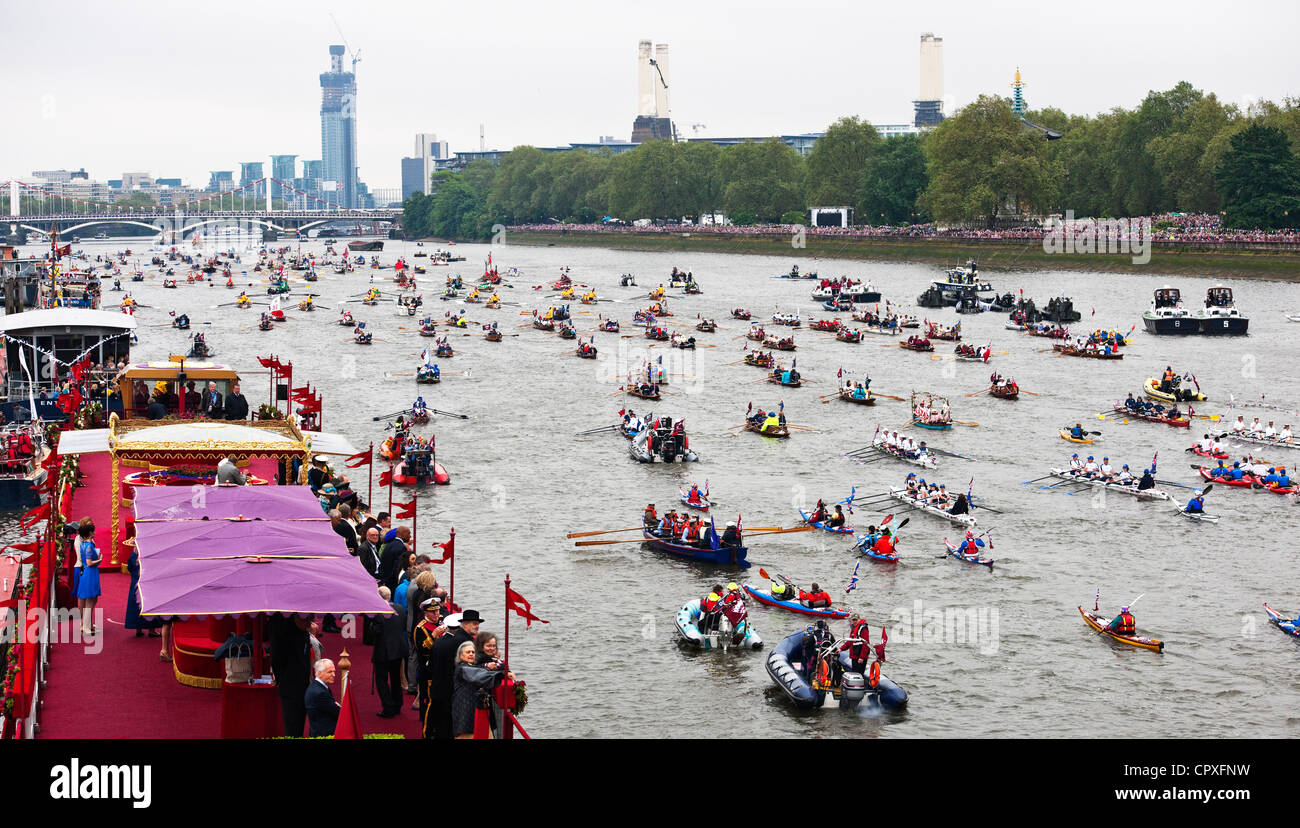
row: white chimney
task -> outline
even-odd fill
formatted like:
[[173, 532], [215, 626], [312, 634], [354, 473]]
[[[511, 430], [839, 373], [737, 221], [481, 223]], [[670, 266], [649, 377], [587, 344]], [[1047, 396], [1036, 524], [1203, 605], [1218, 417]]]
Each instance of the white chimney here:
[[668, 44], [659, 43], [655, 47], [655, 55], [658, 71], [653, 72], [651, 78], [655, 94], [655, 115], [660, 118], [666, 118], [670, 115], [667, 83], [670, 84]]
[[925, 101], [943, 101], [943, 73], [942, 38], [937, 38], [931, 33], [925, 33], [921, 35], [920, 52], [920, 86], [918, 100]]
[[650, 64], [652, 43], [647, 40], [641, 40], [638, 46], [637, 70], [638, 74], [638, 107], [637, 112], [638, 116], [655, 116], [655, 88], [652, 84], [653, 68]]

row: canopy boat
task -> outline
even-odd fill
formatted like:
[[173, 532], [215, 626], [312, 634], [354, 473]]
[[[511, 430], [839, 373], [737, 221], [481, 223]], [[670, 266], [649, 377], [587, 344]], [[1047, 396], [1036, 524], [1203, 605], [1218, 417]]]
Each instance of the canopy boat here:
[[1068, 356], [1090, 358], [1104, 360], [1120, 360], [1125, 356], [1117, 350], [1107, 353], [1100, 348], [1079, 348], [1072, 345], [1058, 344], [1052, 346], [1053, 350], [1063, 355]]
[[912, 415], [914, 424], [920, 427], [933, 430], [947, 430], [952, 428], [952, 422], [949, 401], [944, 397], [927, 392], [920, 393], [913, 391], [910, 400]]
[[896, 487], [891, 487], [889, 493], [891, 498], [915, 507], [919, 511], [971, 528], [977, 525], [976, 519], [971, 514], [963, 514], [955, 515], [942, 508], [919, 501], [903, 489]]
[[1143, 390], [1147, 397], [1164, 402], [1197, 402], [1209, 400], [1207, 396], [1197, 391], [1180, 387], [1180, 378], [1176, 377], [1169, 392], [1161, 389], [1161, 382], [1155, 378], [1147, 378], [1144, 383]]
[[1141, 500], [1169, 500], [1169, 495], [1165, 492], [1155, 488], [1144, 490], [1138, 489], [1136, 485], [1127, 485], [1114, 481], [1110, 482], [1088, 478], [1082, 475], [1071, 474], [1069, 470], [1058, 468], [1051, 468], [1051, 476], [1058, 478], [1105, 489], [1109, 491], [1121, 492], [1135, 497]]
[[[807, 710], [821, 708], [829, 692], [842, 709], [853, 710], [864, 704], [868, 709], [900, 710], [906, 706], [908, 698], [906, 691], [882, 674], [878, 676], [875, 687], [871, 687], [866, 677], [852, 669], [852, 663], [848, 651], [838, 652], [839, 642], [831, 642], [835, 650], [815, 660], [819, 673], [825, 658], [836, 658], [843, 669], [839, 686], [827, 686], [815, 676], [805, 676], [803, 655], [805, 631], [800, 630], [786, 637], [770, 652], [766, 661], [766, 669], [771, 679], [797, 708]], [[823, 672], [830, 674], [828, 666]]]
[[725, 649], [729, 646], [752, 650], [762, 649], [763, 643], [747, 617], [740, 621], [739, 626], [733, 630], [724, 613], [722, 621], [727, 621], [720, 630], [701, 631], [699, 624], [704, 620], [700, 599], [693, 599], [685, 604], [677, 613], [676, 624], [679, 635], [685, 641], [703, 649]]
[[796, 613], [817, 617], [836, 619], [847, 618], [850, 613], [849, 607], [808, 607], [796, 600], [785, 600], [774, 597], [769, 590], [762, 590], [748, 584], [742, 584], [744, 591], [759, 602], [765, 605], [789, 610]]
[[740, 545], [735, 547], [720, 545], [715, 548], [711, 546], [696, 546], [684, 543], [674, 538], [662, 538], [647, 528], [642, 527], [643, 537], [653, 550], [672, 554], [682, 557], [722, 565], [729, 565], [747, 569], [751, 565], [746, 559], [748, 548]]
[[1117, 400], [1113, 406], [1114, 411], [1129, 418], [1158, 423], [1163, 423], [1175, 427], [1190, 428], [1190, 419], [1185, 416], [1174, 418], [1158, 415], [1133, 412]]
[[1300, 637], [1300, 626], [1296, 625], [1291, 616], [1285, 615], [1275, 610], [1266, 603], [1263, 604], [1270, 621], [1282, 631], [1293, 637]]
[[985, 566], [990, 568], [994, 565], [995, 561], [976, 554], [972, 555], [960, 552], [959, 549], [944, 538], [943, 541], [948, 552], [948, 555], [964, 562]]
[[1088, 626], [1099, 634], [1104, 635], [1112, 640], [1132, 646], [1162, 653], [1164, 645], [1162, 641], [1148, 637], [1135, 635], [1131, 636], [1121, 635], [1107, 629], [1111, 620], [1096, 613], [1083, 610], [1081, 605], [1078, 609], [1083, 619]]

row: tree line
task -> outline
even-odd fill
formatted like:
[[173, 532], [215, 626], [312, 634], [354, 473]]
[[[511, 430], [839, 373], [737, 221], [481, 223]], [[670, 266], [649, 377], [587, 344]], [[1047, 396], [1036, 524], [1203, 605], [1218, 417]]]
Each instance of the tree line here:
[[[461, 171], [435, 173], [430, 195], [415, 194], [404, 202], [404, 225], [410, 237], [486, 238], [494, 224], [589, 223], [612, 217], [628, 221], [644, 218], [673, 220], [722, 213], [736, 224], [805, 222], [809, 206], [853, 206], [856, 224], [897, 225], [931, 222], [975, 227], [1067, 211], [1099, 218], [1182, 212], [1223, 213], [1225, 226], [1268, 229], [1300, 225], [1300, 99], [1255, 103], [1246, 111], [1182, 83], [1165, 92], [1150, 92], [1137, 108], [1081, 117], [1050, 108], [1016, 115], [1007, 99], [984, 95], [925, 133], [884, 138], [868, 123], [852, 116], [833, 123], [805, 157], [778, 139], [721, 146], [706, 142], [651, 141], [620, 155], [607, 150], [546, 151], [525, 145], [505, 154], [498, 164], [477, 160]], [[1025, 122], [1062, 133], [1053, 141]]]

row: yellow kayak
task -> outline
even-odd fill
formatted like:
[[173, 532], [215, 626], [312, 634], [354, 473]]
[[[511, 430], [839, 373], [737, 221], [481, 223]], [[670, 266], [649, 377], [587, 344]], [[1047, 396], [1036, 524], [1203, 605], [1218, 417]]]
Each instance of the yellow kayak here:
[[1058, 432], [1061, 438], [1071, 442], [1083, 444], [1092, 444], [1099, 441], [1099, 438], [1076, 438], [1071, 435], [1069, 430], [1063, 428], [1058, 430]]

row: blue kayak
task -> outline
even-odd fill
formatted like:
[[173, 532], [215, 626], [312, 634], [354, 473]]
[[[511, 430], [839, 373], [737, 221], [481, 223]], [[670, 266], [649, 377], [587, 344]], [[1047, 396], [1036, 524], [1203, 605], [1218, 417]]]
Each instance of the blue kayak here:
[[839, 607], [814, 608], [805, 606], [797, 601], [776, 599], [770, 592], [758, 589], [748, 584], [743, 584], [743, 589], [761, 603], [769, 606], [778, 607], [806, 615], [838, 619], [847, 618], [851, 611], [847, 608]]
[[828, 532], [839, 534], [853, 534], [854, 530], [851, 526], [847, 525], [836, 528], [830, 526], [824, 522], [814, 522], [810, 520], [810, 515], [801, 509], [798, 510], [805, 523]]

